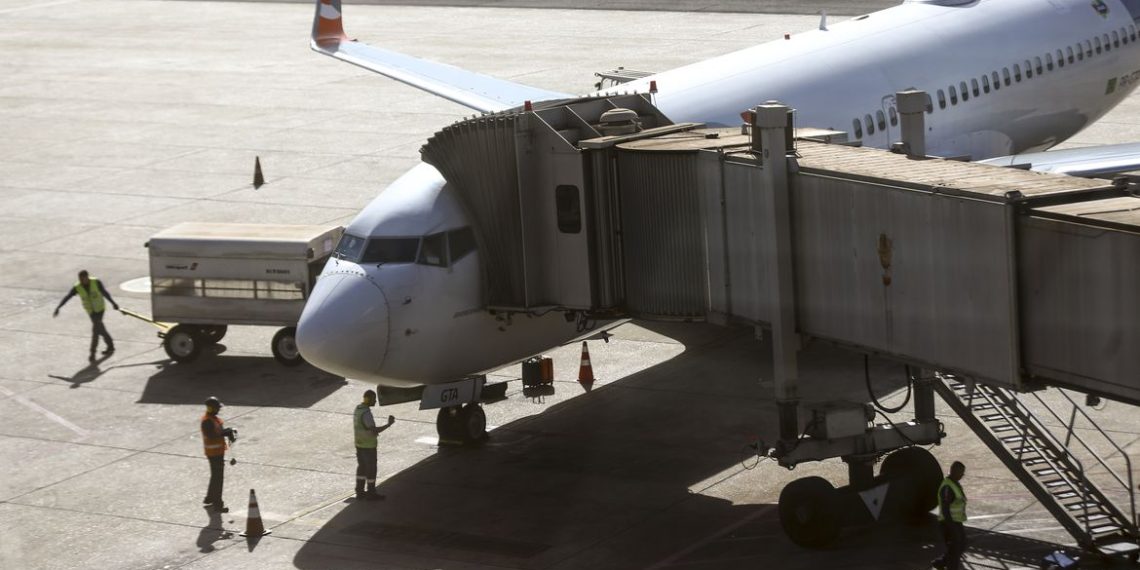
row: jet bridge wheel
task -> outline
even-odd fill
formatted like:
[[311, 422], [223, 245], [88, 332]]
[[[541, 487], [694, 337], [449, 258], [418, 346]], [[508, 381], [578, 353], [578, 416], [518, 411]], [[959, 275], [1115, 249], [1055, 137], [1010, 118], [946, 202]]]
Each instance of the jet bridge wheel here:
[[168, 356], [177, 363], [187, 363], [196, 359], [202, 350], [203, 342], [197, 327], [186, 325], [177, 325], [166, 332], [163, 341], [163, 347]]
[[892, 510], [907, 522], [920, 522], [937, 504], [937, 492], [943, 478], [943, 472], [936, 458], [928, 450], [918, 447], [909, 447], [892, 452], [883, 462], [880, 471], [881, 478], [891, 482], [891, 492], [888, 499], [894, 506]]
[[840, 517], [836, 507], [837, 491], [831, 483], [820, 477], [813, 476], [796, 480], [785, 486], [780, 495], [778, 506], [781, 525], [784, 531], [793, 542], [805, 548], [820, 548], [832, 542], [838, 536], [840, 529]]
[[277, 361], [286, 366], [296, 366], [301, 364], [304, 360], [300, 353], [295, 340], [296, 331], [295, 327], [287, 327], [279, 330], [274, 336], [272, 340], [271, 346], [274, 357]]

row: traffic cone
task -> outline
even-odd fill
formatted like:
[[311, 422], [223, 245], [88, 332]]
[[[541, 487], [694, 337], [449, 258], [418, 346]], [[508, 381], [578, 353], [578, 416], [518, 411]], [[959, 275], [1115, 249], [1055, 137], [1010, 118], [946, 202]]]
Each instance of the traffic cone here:
[[261, 167], [260, 165], [259, 156], [255, 156], [255, 165], [253, 181], [253, 185], [255, 189], [258, 189], [265, 183]]
[[247, 537], [258, 537], [267, 535], [272, 532], [265, 529], [260, 514], [255, 493], [256, 492], [252, 489], [250, 490], [249, 509], [245, 531], [238, 536]]
[[592, 370], [592, 367], [588, 350], [587, 342], [583, 341], [580, 369], [578, 381], [587, 391], [590, 391], [595, 380]]

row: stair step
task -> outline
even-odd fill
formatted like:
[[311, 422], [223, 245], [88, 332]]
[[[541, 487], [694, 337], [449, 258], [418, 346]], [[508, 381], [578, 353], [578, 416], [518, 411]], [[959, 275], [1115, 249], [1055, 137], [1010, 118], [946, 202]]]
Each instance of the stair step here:
[[1014, 454], [1022, 454], [1022, 455], [1031, 453], [1036, 454], [1038, 453], [1037, 449], [1027, 446], [1021, 446], [1023, 447], [1012, 448], [1010, 451]]
[[1031, 436], [1024, 436], [1020, 434], [1019, 435], [1005, 436], [999, 439], [1003, 442], [1009, 444], [1018, 443], [1026, 439], [1036, 439]]
[[1076, 491], [1070, 490], [1065, 490], [1053, 493], [1054, 497], [1061, 500], [1078, 497], [1079, 495]]
[[1065, 505], [1065, 508], [1070, 511], [1084, 511], [1086, 506], [1088, 507], [1088, 510], [1095, 510], [1100, 507], [1097, 503], [1089, 502], [1083, 503], [1079, 501], [1077, 502]]
[[984, 421], [989, 422], [1002, 420], [1006, 419], [1004, 415], [999, 413], [989, 414], [981, 416], [979, 417]]
[[1021, 463], [1027, 466], [1031, 466], [1047, 462], [1046, 458], [1038, 457], [1033, 457], [1035, 458], [1023, 459], [1022, 458]]
[[1089, 528], [1089, 532], [1094, 535], [1101, 534], [1105, 534], [1111, 532], [1115, 532], [1121, 530], [1121, 527], [1115, 524], [1102, 524], [1104, 525], [1093, 526]]
[[994, 404], [988, 403], [981, 403], [979, 404], [974, 404], [970, 405], [970, 408], [975, 411], [991, 409], [995, 408]]
[[1083, 514], [1079, 514], [1074, 517], [1079, 520], [1087, 522], [1092, 522], [1109, 518], [1109, 515], [1102, 513], [1096, 513], [1087, 515]]
[[1012, 431], [1017, 430], [1016, 426], [1006, 424], [992, 427], [991, 430], [996, 433], [1000, 433]]
[[1049, 488], [1066, 487], [1070, 487], [1069, 483], [1062, 479], [1057, 479], [1048, 481], [1042, 483], [1045, 487]]
[[1133, 542], [1117, 542], [1096, 546], [1100, 553], [1110, 556], [1123, 556], [1140, 551], [1140, 545]]
[[1049, 467], [1051, 468], [1047, 468], [1037, 469], [1032, 471], [1035, 475], [1040, 476], [1053, 475], [1058, 473], [1056, 469]]

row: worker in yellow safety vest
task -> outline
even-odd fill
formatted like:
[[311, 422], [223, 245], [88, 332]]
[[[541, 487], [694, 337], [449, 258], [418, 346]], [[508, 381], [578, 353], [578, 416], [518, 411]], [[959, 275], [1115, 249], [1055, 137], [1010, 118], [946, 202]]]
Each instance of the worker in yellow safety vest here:
[[53, 318], [58, 316], [60, 309], [74, 296], [79, 295], [83, 306], [92, 321], [92, 334], [89, 355], [89, 362], [95, 362], [99, 337], [103, 337], [106, 347], [102, 354], [109, 357], [114, 351], [114, 343], [103, 323], [105, 307], [104, 298], [118, 311], [119, 307], [98, 279], [89, 278], [87, 270], [81, 270], [78, 274], [79, 280], [61, 301], [53, 313]]
[[959, 570], [966, 545], [964, 525], [967, 519], [966, 512], [967, 499], [960, 482], [965, 472], [965, 465], [956, 460], [951, 467], [949, 476], [943, 480], [938, 490], [938, 516], [945, 543], [945, 551], [942, 557], [933, 561], [932, 566], [940, 570]]
[[356, 406], [353, 421], [357, 463], [355, 492], [357, 500], [380, 500], [384, 497], [376, 492], [378, 434], [394, 424], [394, 416], [389, 415], [387, 425], [377, 427], [370, 409], [376, 404], [376, 393], [372, 390], [368, 390], [364, 393], [362, 403]]
[[225, 513], [230, 510], [225, 506], [222, 498], [224, 479], [225, 453], [228, 447], [226, 440], [233, 442], [236, 438], [236, 433], [231, 428], [225, 428], [223, 420], [218, 416], [222, 403], [215, 397], [210, 397], [205, 402], [206, 410], [202, 417], [200, 426], [205, 454], [210, 464], [210, 477], [207, 493], [202, 504], [216, 512]]

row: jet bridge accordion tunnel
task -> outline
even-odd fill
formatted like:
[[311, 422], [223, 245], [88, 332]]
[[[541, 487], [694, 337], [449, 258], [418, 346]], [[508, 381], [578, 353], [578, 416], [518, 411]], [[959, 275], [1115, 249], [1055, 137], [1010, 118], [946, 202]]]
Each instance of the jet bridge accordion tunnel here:
[[[1140, 252], [1140, 200], [1121, 184], [937, 159], [918, 160], [903, 154], [846, 146], [844, 133], [807, 129], [787, 129], [788, 156], [765, 156], [756, 129], [706, 129], [697, 124], [673, 124], [643, 95], [548, 102], [456, 123], [435, 134], [422, 149], [423, 158], [441, 171], [472, 218], [482, 256], [488, 309], [513, 312], [570, 311], [661, 320], [732, 321], [770, 327], [782, 319], [798, 334], [1023, 391], [1038, 385], [1063, 385], [1134, 404], [1140, 398]], [[783, 221], [764, 198], [782, 184], [791, 200]], [[781, 248], [769, 228], [787, 223], [791, 243]], [[783, 181], [771, 177], [773, 160], [787, 161]], [[775, 276], [783, 268], [793, 288], [781, 294]]]

